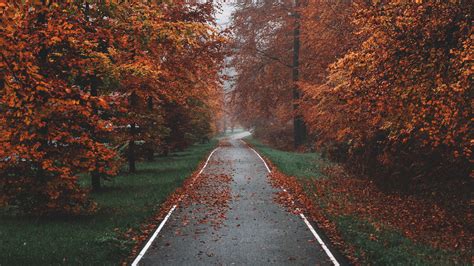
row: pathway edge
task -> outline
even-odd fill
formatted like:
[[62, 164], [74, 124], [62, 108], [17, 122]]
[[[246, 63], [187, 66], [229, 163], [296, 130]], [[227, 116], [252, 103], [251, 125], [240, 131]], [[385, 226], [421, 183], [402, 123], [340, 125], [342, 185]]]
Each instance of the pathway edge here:
[[[335, 266], [340, 266], [340, 264], [327, 246], [314, 228], [303, 213], [300, 213], [300, 216], [305, 224], [309, 229], [313, 235], [316, 239]], [[264, 164], [269, 174], [271, 171], [265, 160], [263, 158], [257, 151], [248, 145], [245, 141], [241, 140], [244, 144], [252, 150], [260, 159]], [[282, 187], [281, 188], [282, 190], [288, 193], [289, 193], [287, 190]]]
[[[140, 261], [146, 253], [149, 248], [160, 232], [173, 212], [177, 207], [179, 203], [182, 199], [184, 195], [184, 193], [178, 200], [178, 202], [169, 210], [167, 214], [146, 244], [141, 251], [134, 260], [131, 265], [133, 266], [137, 266]], [[201, 175], [204, 170], [208, 164], [210, 159], [215, 152], [220, 148], [218, 147], [211, 152], [202, 168], [201, 169], [195, 177], [195, 178]]]

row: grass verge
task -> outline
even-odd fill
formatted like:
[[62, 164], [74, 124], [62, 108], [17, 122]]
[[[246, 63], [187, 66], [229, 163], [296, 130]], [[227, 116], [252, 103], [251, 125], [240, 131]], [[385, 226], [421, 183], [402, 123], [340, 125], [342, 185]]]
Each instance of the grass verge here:
[[[141, 224], [158, 210], [160, 205], [195, 169], [198, 164], [217, 144], [217, 140], [213, 140], [208, 144], [201, 144], [195, 145], [182, 152], [173, 153], [166, 157], [159, 157], [153, 162], [142, 162], [137, 165], [138, 173], [130, 174], [122, 174], [114, 178], [112, 182], [107, 182], [103, 191], [99, 193], [94, 193], [90, 196], [99, 204], [100, 210], [95, 214], [87, 217], [36, 219], [25, 217], [10, 217], [1, 213], [0, 232], [0, 265], [41, 265], [64, 264], [99, 265], [116, 265], [129, 255], [130, 250], [135, 243], [124, 236], [130, 228], [139, 229]], [[83, 184], [87, 186], [89, 179], [83, 179]]]
[[[362, 264], [383, 265], [450, 265], [454, 263], [466, 263], [458, 253], [435, 248], [406, 237], [398, 230], [389, 226], [384, 226], [384, 219], [379, 219], [374, 227], [373, 219], [360, 215], [346, 214], [335, 214], [329, 210], [327, 206], [337, 206], [341, 205], [339, 196], [315, 197], [314, 191], [319, 181], [328, 180], [323, 169], [333, 164], [323, 159], [318, 153], [298, 153], [281, 151], [267, 146], [250, 137], [245, 140], [254, 147], [261, 154], [270, 160], [279, 171], [288, 176], [294, 176], [303, 188], [314, 205], [322, 209], [323, 216], [336, 226], [336, 230], [344, 242], [352, 248], [350, 256]], [[329, 189], [325, 194], [331, 194]]]

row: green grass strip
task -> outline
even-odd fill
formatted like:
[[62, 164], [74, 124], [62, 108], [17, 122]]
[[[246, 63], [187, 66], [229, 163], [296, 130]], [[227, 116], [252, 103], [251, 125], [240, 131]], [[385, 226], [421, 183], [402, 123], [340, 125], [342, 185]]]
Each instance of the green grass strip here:
[[[160, 204], [194, 171], [199, 163], [217, 144], [217, 140], [213, 140], [208, 144], [197, 144], [184, 151], [171, 154], [167, 157], [159, 157], [153, 162], [142, 162], [137, 165], [138, 172], [134, 174], [121, 174], [105, 184], [104, 191], [92, 194], [92, 198], [99, 204], [100, 210], [95, 214], [88, 217], [36, 219], [25, 217], [10, 217], [6, 215], [1, 215], [0, 230], [0, 265], [49, 265], [53, 264], [110, 265], [116, 265], [129, 254], [134, 242], [121, 236], [130, 228], [136, 228], [159, 209]], [[89, 178], [83, 178], [82, 183], [87, 186], [89, 182]]]

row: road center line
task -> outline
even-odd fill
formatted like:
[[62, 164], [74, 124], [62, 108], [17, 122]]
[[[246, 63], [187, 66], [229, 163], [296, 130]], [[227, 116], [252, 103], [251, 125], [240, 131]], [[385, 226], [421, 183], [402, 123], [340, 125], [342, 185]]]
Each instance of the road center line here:
[[[311, 224], [303, 213], [300, 213], [300, 216], [313, 235], [316, 239], [323, 249], [335, 266], [339, 266], [340, 264], [337, 260], [324, 242]], [[245, 142], [241, 140], [244, 144], [252, 150], [260, 159], [264, 164], [268, 172], [271, 173], [270, 169], [265, 161], [257, 151], [251, 147]], [[280, 188], [288, 194], [287, 190], [282, 187]]]
[[[134, 266], [138, 265], [139, 262], [145, 254], [155, 239], [158, 235], [173, 212], [177, 207], [179, 203], [182, 199], [184, 195], [182, 195], [178, 200], [178, 201], [169, 211], [156, 230], [138, 255], [132, 263], [131, 265]], [[211, 152], [206, 161], [204, 165], [195, 177], [195, 178], [201, 175], [204, 170], [208, 164], [210, 159], [215, 152], [220, 148], [218, 147]], [[191, 182], [191, 186], [193, 184], [194, 180]]]

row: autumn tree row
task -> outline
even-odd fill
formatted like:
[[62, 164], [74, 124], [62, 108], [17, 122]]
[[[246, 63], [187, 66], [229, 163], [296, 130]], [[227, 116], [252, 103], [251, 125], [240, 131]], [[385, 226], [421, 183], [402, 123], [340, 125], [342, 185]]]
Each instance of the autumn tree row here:
[[87, 190], [78, 185], [78, 174], [90, 173], [93, 189], [99, 189], [101, 179], [111, 177], [117, 173], [124, 159], [128, 159], [130, 172], [135, 170], [135, 161], [143, 156], [153, 160], [153, 153], [165, 153], [173, 149], [180, 149], [213, 132], [221, 103], [219, 72], [222, 56], [223, 36], [216, 30], [213, 19], [214, 7], [210, 4], [187, 4], [183, 1], [12, 1], [0, 4], [0, 169], [1, 205], [17, 208], [22, 211], [36, 214], [77, 213], [92, 211], [97, 207], [87, 198]]
[[308, 145], [324, 151], [333, 158], [347, 163], [350, 167], [373, 176], [382, 176], [385, 182], [390, 179], [393, 184], [412, 184], [420, 180], [434, 180], [438, 178], [458, 178], [466, 180], [472, 173], [472, 114], [473, 6], [471, 1], [331, 1], [303, 0], [297, 9], [292, 1], [266, 1], [240, 2], [234, 15], [238, 52], [235, 56], [238, 75], [234, 97], [236, 112], [248, 126], [255, 126], [271, 140], [281, 140], [286, 144], [291, 138], [291, 117], [295, 115], [292, 111], [291, 90], [293, 85], [290, 79], [294, 49], [291, 32], [300, 23], [300, 80], [297, 84], [304, 95], [297, 113], [303, 115], [309, 132]]

